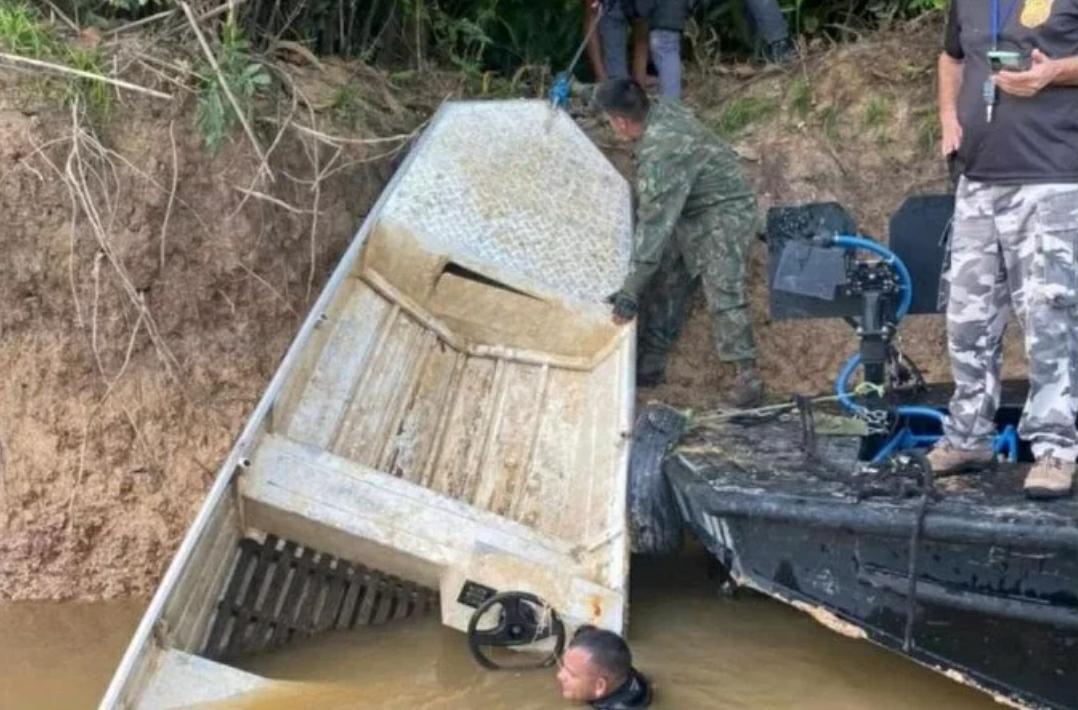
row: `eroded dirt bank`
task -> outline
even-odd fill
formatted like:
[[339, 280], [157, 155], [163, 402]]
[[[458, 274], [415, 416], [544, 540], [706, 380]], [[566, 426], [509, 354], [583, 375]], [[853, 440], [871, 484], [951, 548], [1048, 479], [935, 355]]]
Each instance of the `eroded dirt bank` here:
[[[215, 158], [201, 149], [191, 97], [167, 103], [126, 96], [99, 134], [103, 155], [86, 139], [74, 173], [92, 191], [102, 231], [91, 230], [71, 180], [72, 115], [35, 92], [32, 78], [0, 78], [0, 226], [6, 259], [0, 260], [0, 599], [103, 598], [150, 594], [231, 443], [337, 258], [392, 172], [396, 144], [362, 144], [358, 138], [412, 133], [446, 94], [444, 86], [395, 84], [375, 70], [326, 62], [324, 68], [296, 67], [311, 99], [296, 121], [348, 119], [332, 129], [352, 142], [326, 143], [294, 129], [284, 132], [272, 155], [273, 182], [253, 184], [259, 161], [238, 131]], [[690, 74], [688, 99], [706, 120], [727, 132], [744, 157], [765, 205], [835, 199], [849, 206], [868, 234], [884, 235], [887, 216], [907, 194], [946, 188], [943, 166], [934, 156], [931, 61], [939, 34], [934, 27], [914, 26], [864, 43], [813, 54], [804, 67], [788, 73], [753, 74], [715, 67]], [[854, 342], [845, 323], [769, 323], [760, 243], [754, 252], [751, 295], [765, 375], [773, 392], [825, 390]], [[670, 384], [643, 395], [698, 408], [715, 399], [730, 375], [714, 361], [702, 299], [698, 299], [670, 367]], [[940, 320], [924, 319], [905, 328], [903, 345], [933, 380], [947, 379]], [[327, 108], [345, 85], [360, 87], [360, 121]], [[915, 63], [873, 68], [875, 56], [925, 57]], [[276, 134], [272, 124], [259, 127], [267, 146]], [[623, 166], [626, 156], [600, 139]]]

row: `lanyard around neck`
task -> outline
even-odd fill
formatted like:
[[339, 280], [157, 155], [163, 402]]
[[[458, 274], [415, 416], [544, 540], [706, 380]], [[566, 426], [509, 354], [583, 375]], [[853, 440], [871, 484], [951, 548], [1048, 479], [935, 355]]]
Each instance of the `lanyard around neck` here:
[[999, 38], [1002, 30], [1006, 25], [1020, 0], [1011, 0], [1007, 6], [1005, 14], [1001, 17], [1000, 12], [1000, 0], [992, 0], [991, 7], [992, 49], [994, 50], [998, 49]]

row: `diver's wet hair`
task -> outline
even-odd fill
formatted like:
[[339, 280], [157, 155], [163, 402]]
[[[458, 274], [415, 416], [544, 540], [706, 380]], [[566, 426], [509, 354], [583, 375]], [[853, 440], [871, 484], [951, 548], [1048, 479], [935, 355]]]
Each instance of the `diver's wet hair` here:
[[617, 634], [591, 625], [583, 625], [577, 629], [569, 644], [569, 648], [581, 648], [589, 652], [591, 661], [597, 665], [606, 676], [619, 680], [628, 677], [632, 664], [631, 652], [625, 640]]
[[607, 80], [601, 83], [598, 88], [595, 95], [595, 102], [599, 109], [608, 114], [622, 117], [637, 122], [642, 122], [647, 118], [650, 102], [644, 89], [633, 79], [624, 78]]

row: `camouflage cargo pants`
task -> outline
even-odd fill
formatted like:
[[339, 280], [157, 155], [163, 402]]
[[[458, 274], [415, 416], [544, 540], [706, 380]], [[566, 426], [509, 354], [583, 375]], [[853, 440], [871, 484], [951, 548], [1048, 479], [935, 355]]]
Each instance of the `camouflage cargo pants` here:
[[638, 366], [638, 374], [648, 375], [664, 372], [669, 351], [678, 337], [685, 317], [689, 300], [696, 288], [702, 284], [712, 323], [714, 345], [721, 361], [734, 362], [756, 359], [756, 351], [751, 321], [744, 292], [748, 248], [755, 232], [756, 218], [755, 200], [747, 200], [745, 206], [715, 210], [698, 218], [679, 223], [655, 274], [642, 295]]
[[1036, 458], [1048, 456], [1073, 461], [1078, 454], [1075, 420], [1078, 404], [1078, 340], [1076, 312], [1076, 242], [1078, 238], [1078, 184], [1036, 184], [1017, 186], [989, 185], [962, 179], [958, 188], [948, 276], [950, 294], [947, 310], [948, 346], [956, 388], [944, 429], [948, 441], [958, 448], [975, 449], [988, 445], [995, 431], [994, 417], [999, 403], [1003, 335], [1012, 310], [1023, 329], [1025, 349], [1029, 363], [1030, 389], [1018, 433], [1032, 442]]

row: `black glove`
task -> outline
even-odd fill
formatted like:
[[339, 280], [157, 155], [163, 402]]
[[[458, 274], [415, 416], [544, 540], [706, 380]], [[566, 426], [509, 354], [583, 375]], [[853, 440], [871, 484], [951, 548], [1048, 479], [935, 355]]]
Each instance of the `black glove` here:
[[608, 297], [607, 302], [613, 304], [613, 315], [617, 318], [625, 320], [632, 320], [637, 316], [639, 308], [637, 298], [632, 294], [626, 291], [622, 290]]

